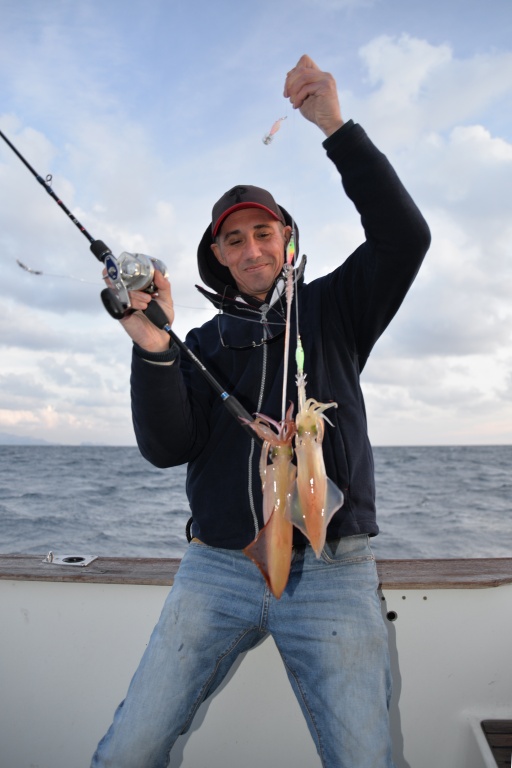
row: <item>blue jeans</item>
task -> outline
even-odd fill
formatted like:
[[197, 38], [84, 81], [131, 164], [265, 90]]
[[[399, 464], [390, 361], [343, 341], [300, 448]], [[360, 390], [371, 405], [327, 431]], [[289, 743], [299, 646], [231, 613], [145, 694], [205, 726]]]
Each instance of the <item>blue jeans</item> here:
[[270, 633], [283, 659], [289, 678], [325, 768], [393, 768], [388, 718], [391, 685], [386, 628], [383, 621], [377, 591], [378, 581], [374, 559], [366, 535], [354, 536], [328, 543], [318, 561], [310, 546], [294, 553], [288, 586], [279, 601], [272, 596], [254, 564], [242, 552], [213, 548], [194, 541], [189, 545], [161, 615], [123, 703], [118, 708], [111, 728], [101, 741], [92, 760], [92, 768], [166, 768], [170, 751], [178, 736], [187, 731], [200, 704], [219, 686], [236, 658]]

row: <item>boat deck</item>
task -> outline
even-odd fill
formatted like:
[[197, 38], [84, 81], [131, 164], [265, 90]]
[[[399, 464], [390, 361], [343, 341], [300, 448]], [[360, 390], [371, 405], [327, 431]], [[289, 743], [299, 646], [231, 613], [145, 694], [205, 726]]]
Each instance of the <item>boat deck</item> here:
[[498, 768], [509, 768], [512, 764], [512, 720], [488, 720], [482, 722], [482, 728], [497, 764]]

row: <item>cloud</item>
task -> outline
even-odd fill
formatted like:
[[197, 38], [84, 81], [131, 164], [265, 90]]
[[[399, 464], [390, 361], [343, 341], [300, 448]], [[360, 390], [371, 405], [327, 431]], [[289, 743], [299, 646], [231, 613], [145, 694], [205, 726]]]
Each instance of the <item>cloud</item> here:
[[395, 39], [383, 37], [373, 40], [360, 52], [368, 71], [369, 93], [354, 100], [348, 95], [349, 106], [369, 125], [377, 126], [377, 141], [385, 148], [429, 222], [433, 237], [431, 249], [409, 296], [372, 355], [363, 376], [372, 440], [381, 444], [401, 442], [506, 442], [512, 440], [512, 411], [509, 400], [512, 371], [512, 305], [512, 263], [509, 256], [512, 237], [512, 144], [481, 122], [468, 122], [475, 118], [492, 123], [493, 108], [512, 91], [512, 59], [510, 53], [496, 53], [457, 60], [451, 48], [404, 36]]
[[[413, 291], [414, 301], [406, 304], [390, 333], [402, 349], [410, 353], [414, 347], [417, 355], [438, 354], [461, 356], [477, 353], [495, 354], [498, 349], [509, 344], [512, 334], [512, 263], [510, 259], [510, 243], [512, 239], [512, 145], [499, 138], [494, 138], [481, 126], [455, 127], [446, 138], [429, 135], [421, 146], [415, 145], [417, 179], [415, 186], [432, 230], [432, 246]], [[411, 170], [411, 159], [406, 163]]]
[[403, 33], [398, 39], [384, 35], [374, 39], [360, 49], [359, 54], [366, 72], [370, 92], [362, 97], [342, 92], [342, 103], [361, 121], [373, 120], [376, 135], [389, 147], [401, 148], [430, 132], [442, 132], [498, 106], [509, 96], [512, 89], [512, 52], [507, 51], [473, 55], [464, 59], [457, 58], [449, 44], [436, 45]]
[[[199, 281], [194, 254], [216, 197], [238, 182], [267, 185], [298, 220], [309, 280], [332, 269], [358, 245], [363, 235], [356, 212], [345, 198], [335, 169], [325, 159], [318, 130], [291, 112], [272, 146], [264, 147], [260, 139], [284, 106], [280, 91], [282, 76], [290, 65], [290, 40], [301, 46], [301, 23], [309, 14], [312, 38], [332, 72], [340, 69], [340, 82], [357, 83], [356, 50], [327, 43], [319, 31], [327, 19], [355, 19], [355, 10], [369, 4], [327, 0], [313, 17], [307, 1], [299, 5], [286, 35], [273, 29], [269, 54], [263, 55], [266, 19], [245, 31], [230, 17], [228, 49], [217, 40], [185, 53], [186, 66], [175, 66], [188, 38], [167, 54], [154, 42], [155, 60], [132, 59], [133, 17], [116, 29], [109, 15], [93, 45], [98, 19], [94, 4], [81, 4], [76, 22], [62, 3], [54, 14], [46, 2], [36, 14], [30, 41], [24, 25], [0, 49], [0, 61], [13, 77], [5, 87], [0, 124], [42, 176], [53, 173], [52, 187], [83, 225], [115, 251], [139, 251], [161, 258], [169, 266], [178, 313], [176, 329], [180, 337], [213, 314], [193, 287]], [[509, 352], [511, 334], [512, 143], [501, 108], [512, 89], [512, 55], [508, 50], [459, 54], [455, 44], [439, 44], [407, 34], [382, 36], [370, 25], [358, 58], [366, 80], [341, 94], [343, 114], [362, 123], [379, 147], [386, 152], [431, 225], [433, 246], [405, 303], [373, 353], [364, 374], [370, 416], [380, 443], [423, 434], [433, 440], [462, 434], [470, 423], [477, 439], [488, 439], [484, 421], [496, 425], [510, 400], [512, 365]], [[130, 341], [105, 313], [99, 299], [101, 266], [90, 254], [87, 242], [6, 146], [0, 145], [0, 244], [3, 256], [0, 329], [3, 363], [0, 384], [0, 424], [14, 422], [51, 439], [132, 441], [128, 396]], [[145, 39], [160, 40], [154, 17], [144, 29]], [[21, 271], [16, 258], [46, 274], [39, 277]], [[288, 4], [278, 19], [291, 19]], [[396, 20], [386, 28], [402, 29]], [[507, 433], [494, 427], [500, 439]]]
[[501, 356], [474, 355], [463, 358], [450, 358], [431, 355], [419, 361], [415, 358], [394, 358], [378, 352], [373, 358], [363, 382], [372, 442], [382, 445], [391, 444], [455, 444], [471, 442], [508, 443], [512, 440], [512, 404], [508, 398], [512, 355], [505, 362]]
[[[418, 355], [434, 353], [435, 348], [443, 354], [464, 355], [485, 351], [493, 353], [510, 339], [512, 313], [509, 299], [512, 287], [512, 265], [509, 245], [512, 234], [512, 144], [480, 124], [449, 125], [477, 111], [483, 118], [489, 102], [512, 90], [512, 67], [503, 65], [510, 60], [510, 54], [481, 55], [462, 61], [455, 59], [448, 45], [434, 46], [424, 41], [404, 36], [397, 39], [381, 37], [366, 45], [361, 52], [374, 88], [362, 102], [369, 124], [376, 125], [382, 117], [381, 133], [392, 132], [390, 156], [427, 218], [433, 234], [432, 246], [412, 292], [414, 302], [407, 301], [389, 332], [396, 341], [400, 338], [405, 353], [415, 348]], [[444, 107], [451, 94], [452, 109]], [[482, 87], [488, 77], [493, 86]], [[394, 114], [394, 127], [386, 122]]]

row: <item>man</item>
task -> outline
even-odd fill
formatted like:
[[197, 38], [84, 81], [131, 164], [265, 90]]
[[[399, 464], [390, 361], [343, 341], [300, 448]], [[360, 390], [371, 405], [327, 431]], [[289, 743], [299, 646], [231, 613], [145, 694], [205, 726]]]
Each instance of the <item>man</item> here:
[[[135, 343], [132, 372], [132, 403], [135, 432], [142, 455], [160, 467], [188, 462], [187, 491], [193, 516], [192, 539], [160, 618], [125, 699], [92, 761], [93, 766], [164, 768], [175, 739], [188, 729], [201, 702], [217, 688], [237, 656], [255, 645], [266, 633], [272, 633], [325, 768], [389, 768], [393, 765], [388, 722], [388, 709], [391, 686], [386, 632], [377, 595], [378, 579], [368, 538], [379, 533], [375, 517], [373, 466], [359, 377], [374, 344], [399, 307], [418, 270], [430, 242], [427, 225], [384, 156], [374, 147], [360, 126], [342, 121], [335, 80], [304, 55], [286, 77], [284, 96], [325, 133], [324, 148], [340, 172], [344, 188], [361, 215], [366, 241], [332, 273], [306, 285], [301, 275], [296, 291], [299, 310], [299, 330], [304, 348], [309, 397], [338, 404], [325, 431], [323, 451], [327, 475], [344, 492], [345, 502], [329, 524], [326, 545], [320, 559], [296, 530], [289, 582], [280, 600], [273, 598], [256, 566], [242, 552], [262, 527], [262, 494], [258, 471], [259, 447], [228, 412], [208, 384], [163, 333], [138, 312], [121, 321]], [[199, 271], [223, 313], [188, 335], [186, 342], [206, 366], [247, 409], [280, 420], [286, 303], [280, 277], [287, 243], [294, 222], [265, 189], [240, 184], [219, 198], [198, 250]], [[174, 317], [169, 282], [157, 275], [158, 301], [172, 323]], [[134, 309], [145, 309], [151, 299], [145, 293], [132, 294]], [[287, 381], [287, 399], [297, 402], [293, 369]]]

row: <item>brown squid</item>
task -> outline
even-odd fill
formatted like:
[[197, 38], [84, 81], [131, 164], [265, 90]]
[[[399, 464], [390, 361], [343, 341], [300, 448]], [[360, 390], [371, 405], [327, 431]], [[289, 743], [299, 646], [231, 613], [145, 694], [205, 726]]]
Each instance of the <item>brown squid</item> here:
[[336, 403], [321, 403], [313, 398], [305, 399], [305, 376], [302, 372], [297, 375], [297, 383], [299, 394], [299, 409], [296, 419], [295, 451], [297, 459], [297, 481], [290, 509], [292, 522], [308, 539], [317, 557], [319, 557], [325, 543], [327, 527], [333, 515], [343, 504], [344, 499], [343, 494], [327, 476], [323, 457], [322, 444], [324, 433], [324, 420], [328, 420], [323, 413], [327, 408], [338, 407]]
[[[249, 422], [252, 428], [264, 442], [259, 465], [263, 492], [263, 510], [264, 526], [253, 542], [242, 551], [258, 566], [269, 588], [277, 599], [281, 597], [288, 580], [291, 562], [293, 526], [291, 520], [290, 504], [296, 475], [296, 467], [291, 463], [293, 456], [292, 442], [296, 429], [295, 423], [292, 417], [293, 403], [289, 408], [283, 421], [277, 422], [258, 413], [254, 422]], [[271, 463], [267, 464], [270, 456]]]

